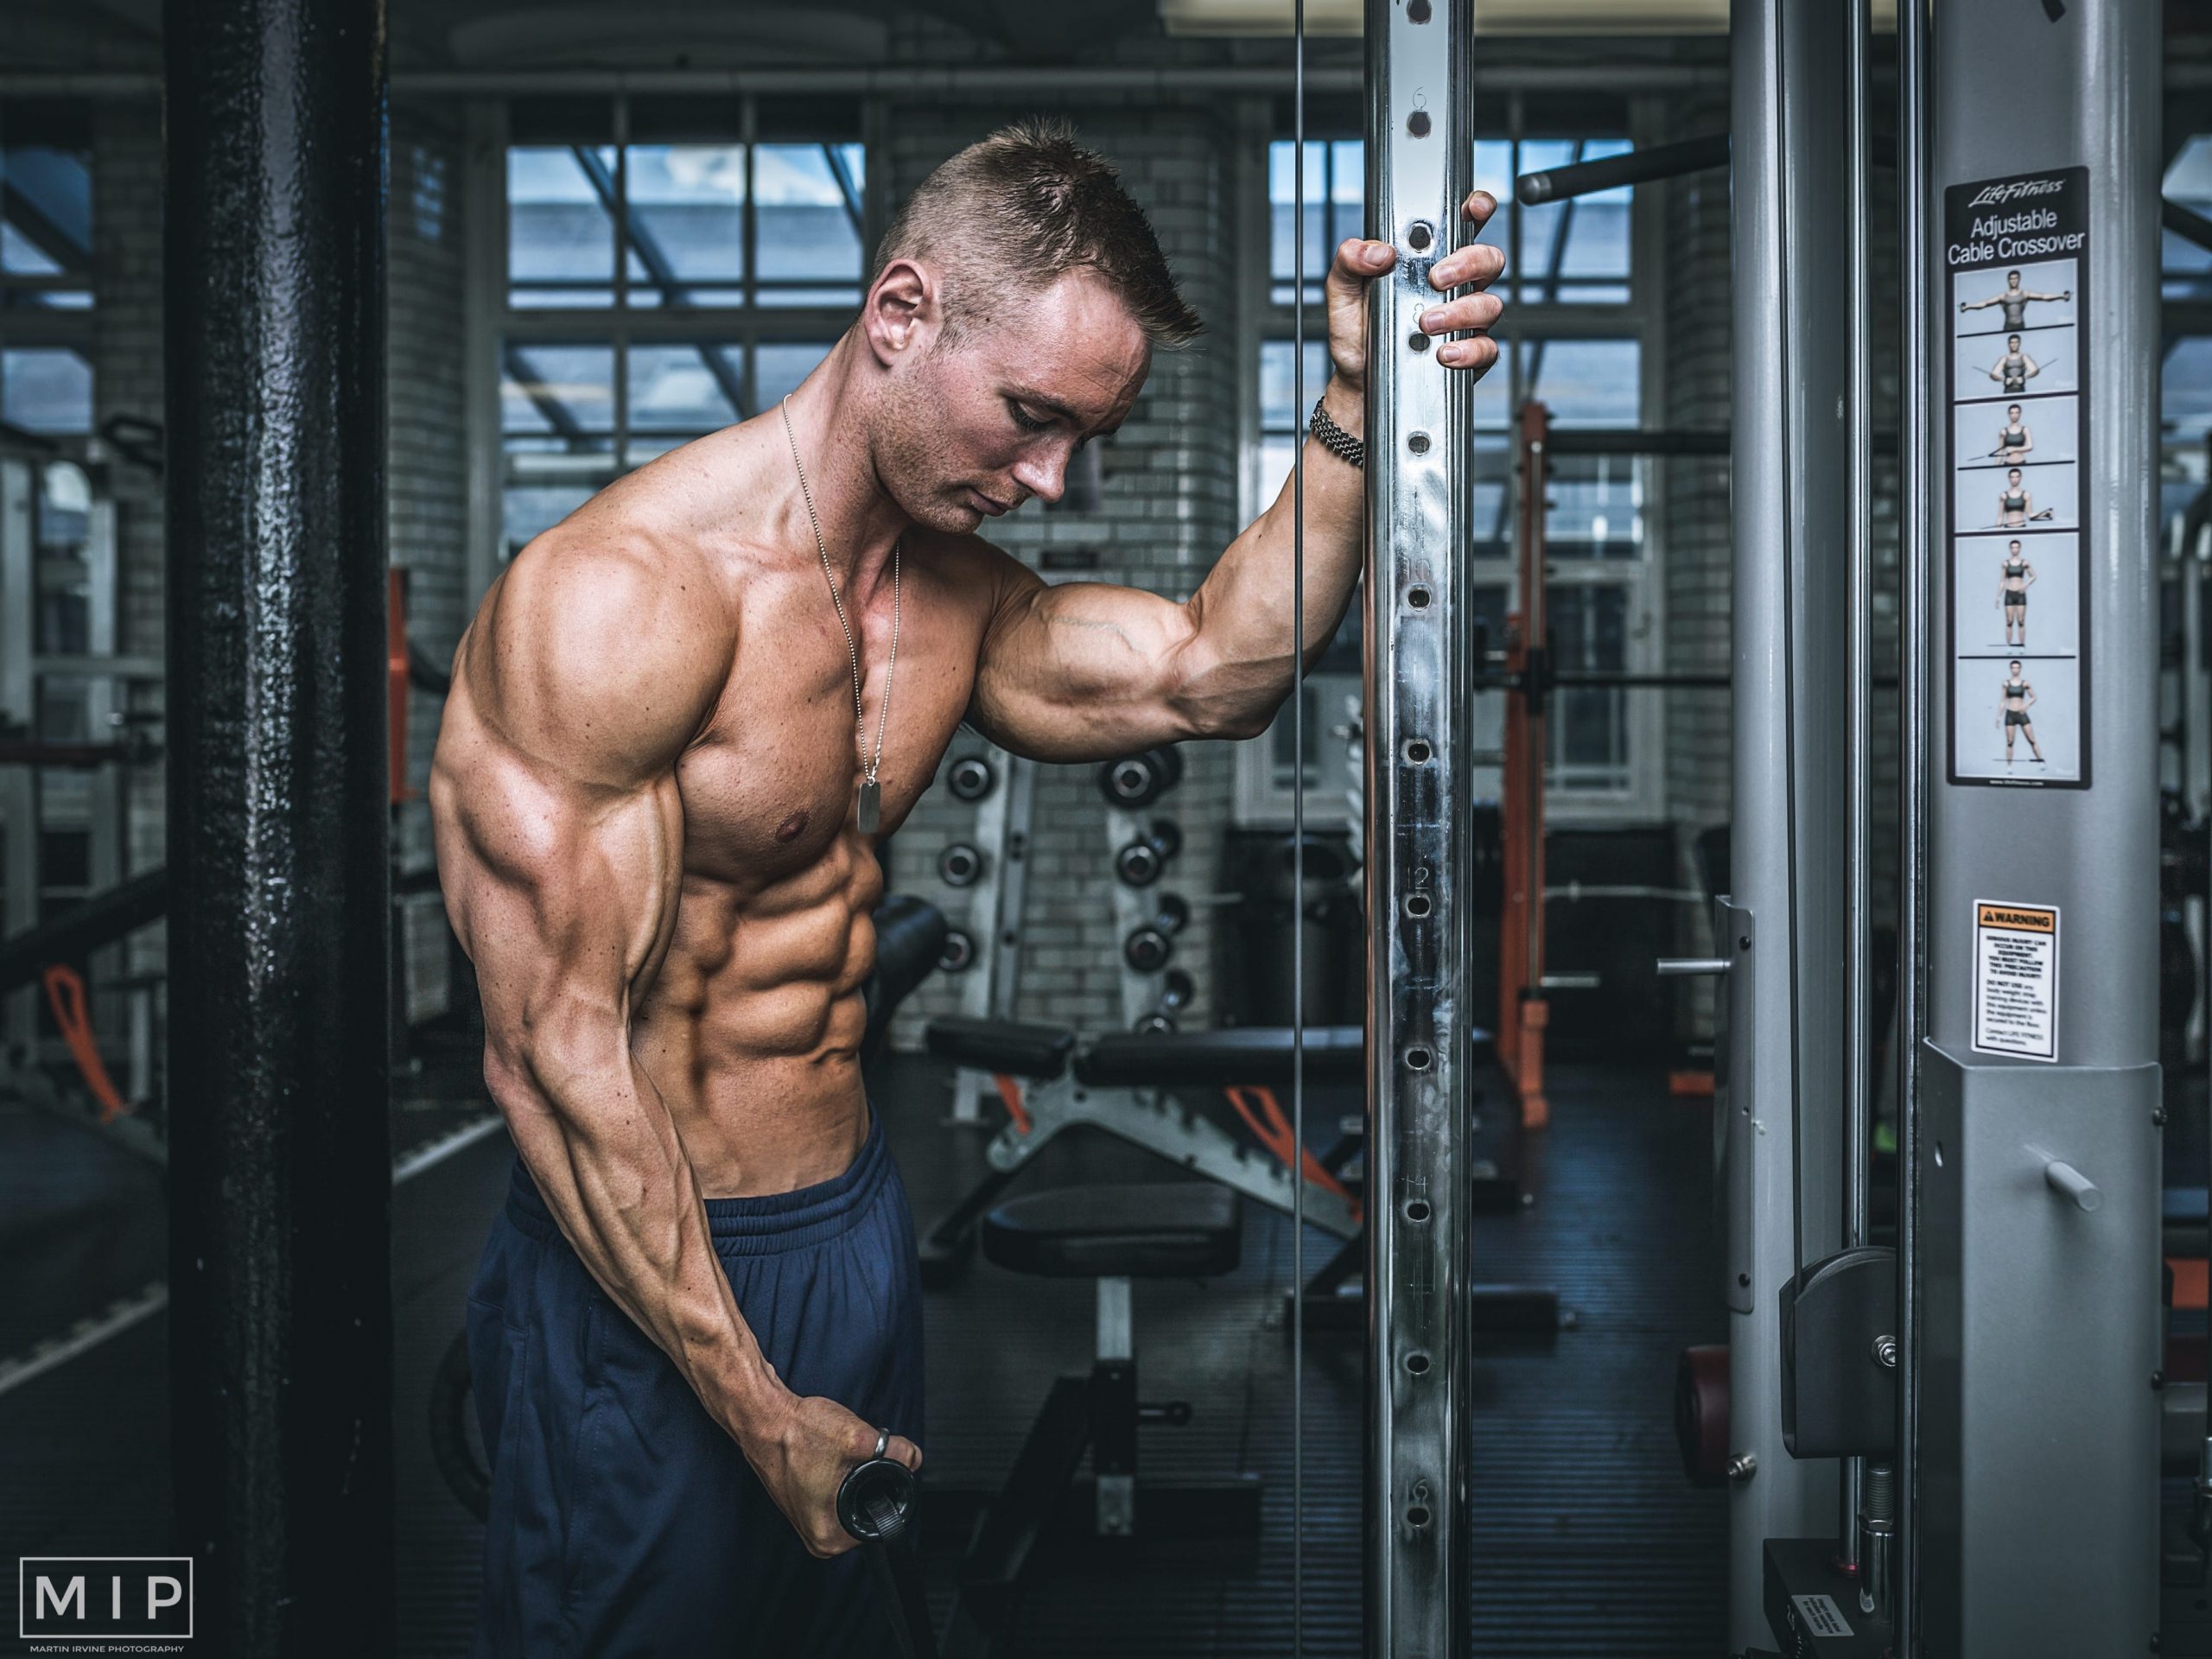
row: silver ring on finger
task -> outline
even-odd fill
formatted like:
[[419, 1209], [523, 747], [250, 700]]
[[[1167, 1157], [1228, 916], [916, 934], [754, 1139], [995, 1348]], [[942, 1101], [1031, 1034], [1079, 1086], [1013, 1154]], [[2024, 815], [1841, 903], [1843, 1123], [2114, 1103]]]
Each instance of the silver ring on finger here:
[[887, 1454], [891, 1434], [887, 1429], [880, 1429], [878, 1439], [873, 1456], [877, 1459], [882, 1459]]

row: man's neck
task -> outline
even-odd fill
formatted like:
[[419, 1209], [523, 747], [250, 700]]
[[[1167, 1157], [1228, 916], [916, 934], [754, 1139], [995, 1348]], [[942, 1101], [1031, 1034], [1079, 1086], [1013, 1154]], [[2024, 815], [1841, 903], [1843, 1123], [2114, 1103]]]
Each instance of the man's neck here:
[[[851, 372], [855, 339], [849, 334], [788, 397], [785, 410], [790, 421], [785, 452], [795, 447], [807, 487], [803, 497], [796, 474], [788, 480], [797, 538], [811, 555], [817, 524], [823, 550], [840, 589], [864, 604], [887, 575], [894, 545], [912, 523], [884, 488], [875, 474], [864, 434], [864, 412]], [[806, 496], [810, 496], [814, 522], [808, 522]]]

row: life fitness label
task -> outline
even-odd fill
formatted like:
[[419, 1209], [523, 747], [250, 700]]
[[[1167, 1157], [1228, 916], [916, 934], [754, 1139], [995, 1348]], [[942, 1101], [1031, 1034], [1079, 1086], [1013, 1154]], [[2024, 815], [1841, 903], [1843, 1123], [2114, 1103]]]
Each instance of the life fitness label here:
[[2056, 1062], [2060, 925], [2060, 912], [2056, 907], [1977, 900], [1975, 907], [1975, 937], [1973, 1047], [1976, 1052]]
[[2088, 320], [2088, 171], [2080, 167], [1950, 186], [1944, 197], [1948, 407], [1939, 554], [1943, 569], [1949, 682], [1948, 782], [1955, 785], [2082, 788], [2091, 781], [2088, 593], [2089, 492], [2085, 469], [2090, 389], [2083, 334]]

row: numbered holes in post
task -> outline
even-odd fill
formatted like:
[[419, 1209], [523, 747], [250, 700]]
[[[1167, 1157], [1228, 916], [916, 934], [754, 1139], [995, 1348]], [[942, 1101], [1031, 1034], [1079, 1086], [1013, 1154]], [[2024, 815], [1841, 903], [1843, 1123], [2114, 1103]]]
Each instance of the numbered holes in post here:
[[1406, 234], [1407, 245], [1415, 252], [1424, 252], [1431, 247], [1435, 238], [1433, 227], [1427, 221], [1416, 220], [1408, 226]]

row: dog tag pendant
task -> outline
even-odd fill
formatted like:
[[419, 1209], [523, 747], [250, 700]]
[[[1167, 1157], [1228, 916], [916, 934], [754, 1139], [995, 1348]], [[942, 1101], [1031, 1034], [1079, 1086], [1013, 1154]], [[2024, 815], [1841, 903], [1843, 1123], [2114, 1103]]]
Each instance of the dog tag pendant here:
[[879, 784], [874, 779], [864, 779], [860, 785], [857, 810], [857, 828], [862, 835], [873, 835], [878, 832], [880, 823], [880, 794]]

